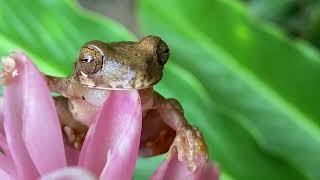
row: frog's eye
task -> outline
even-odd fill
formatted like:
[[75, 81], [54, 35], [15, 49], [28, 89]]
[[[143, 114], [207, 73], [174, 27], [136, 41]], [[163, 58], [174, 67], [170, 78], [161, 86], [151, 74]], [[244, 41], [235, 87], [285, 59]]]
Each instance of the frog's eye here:
[[156, 51], [158, 59], [158, 63], [162, 66], [165, 64], [166, 64], [167, 61], [169, 57], [169, 49], [167, 45], [164, 41], [160, 40], [157, 44], [157, 48]]
[[104, 55], [103, 54], [97, 47], [91, 46], [86, 46], [81, 49], [79, 54], [77, 66], [78, 70], [83, 72], [87, 74], [92, 74], [98, 72], [102, 67]]
[[92, 62], [94, 59], [95, 58], [88, 54], [82, 59], [81, 60], [81, 61], [88, 63]]

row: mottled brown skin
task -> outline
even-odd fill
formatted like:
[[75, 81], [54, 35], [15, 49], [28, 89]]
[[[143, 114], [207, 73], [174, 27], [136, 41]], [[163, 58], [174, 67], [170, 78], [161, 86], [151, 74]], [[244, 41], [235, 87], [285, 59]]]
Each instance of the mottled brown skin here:
[[208, 159], [207, 147], [201, 134], [198, 129], [191, 126], [185, 119], [182, 107], [177, 100], [165, 98], [151, 88], [162, 79], [163, 69], [169, 57], [169, 50], [166, 43], [156, 36], [148, 36], [136, 42], [118, 42], [106, 43], [99, 41], [92, 41], [84, 44], [80, 51], [79, 55], [75, 64], [73, 73], [66, 78], [46, 76], [50, 90], [62, 95], [54, 98], [62, 128], [64, 133], [66, 142], [72, 145], [76, 148], [81, 148], [82, 143], [90, 123], [88, 120], [92, 119], [108, 96], [111, 90], [138, 89], [142, 103], [143, 117], [142, 133], [139, 154], [144, 157], [157, 155], [167, 152], [170, 148], [169, 155], [177, 149], [179, 158], [188, 161], [190, 169], [194, 169], [195, 165], [196, 154], [200, 154], [200, 158], [205, 161]]

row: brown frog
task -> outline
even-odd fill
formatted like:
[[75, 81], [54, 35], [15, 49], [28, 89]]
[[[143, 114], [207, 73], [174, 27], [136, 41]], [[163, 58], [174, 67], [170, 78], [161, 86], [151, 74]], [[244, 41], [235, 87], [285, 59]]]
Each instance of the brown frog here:
[[169, 49], [166, 43], [157, 36], [148, 36], [136, 42], [116, 42], [106, 43], [99, 41], [91, 41], [83, 45], [81, 49], [72, 74], [65, 78], [46, 75], [49, 87], [51, 91], [62, 95], [54, 98], [58, 114], [65, 137], [67, 142], [76, 148], [81, 148], [85, 136], [90, 123], [88, 120], [92, 119], [108, 96], [111, 90], [138, 89], [141, 99], [143, 114], [142, 136], [141, 137], [139, 155], [145, 157], [157, 155], [161, 153], [178, 151], [179, 159], [187, 160], [190, 168], [193, 168], [195, 164], [196, 154], [199, 154], [201, 159], [206, 161], [208, 157], [207, 147], [203, 138], [199, 130], [189, 124], [184, 116], [183, 110], [179, 102], [175, 99], [166, 99], [153, 89], [153, 86], [161, 80], [163, 74], [163, 70], [169, 56]]

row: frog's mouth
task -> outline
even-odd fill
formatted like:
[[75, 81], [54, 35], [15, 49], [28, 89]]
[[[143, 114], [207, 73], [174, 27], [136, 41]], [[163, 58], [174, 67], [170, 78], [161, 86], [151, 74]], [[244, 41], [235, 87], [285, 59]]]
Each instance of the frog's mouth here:
[[162, 71], [160, 71], [154, 74], [149, 74], [144, 72], [140, 73], [134, 72], [130, 71], [119, 72], [121, 71], [112, 72], [104, 73], [106, 72], [96, 74], [94, 75], [88, 75], [81, 72], [81, 74], [78, 79], [79, 83], [86, 86], [90, 88], [104, 89], [113, 90], [122, 90], [143, 89], [150, 88], [156, 84], [161, 80], [162, 76]]
[[138, 90], [147, 89], [153, 87], [153, 85], [142, 87], [127, 87], [129, 88], [125, 87], [117, 87], [119, 88], [110, 87], [94, 86], [95, 87], [87, 85], [84, 84], [86, 87], [91, 88], [106, 90]]
[[151, 83], [148, 85], [142, 85], [138, 86], [134, 84], [125, 84], [113, 85], [107, 84], [109, 85], [103, 84], [99, 84], [97, 85], [85, 82], [78, 82], [81, 84], [89, 88], [103, 89], [108, 90], [131, 90], [135, 89], [137, 90], [150, 88], [154, 86], [158, 82]]

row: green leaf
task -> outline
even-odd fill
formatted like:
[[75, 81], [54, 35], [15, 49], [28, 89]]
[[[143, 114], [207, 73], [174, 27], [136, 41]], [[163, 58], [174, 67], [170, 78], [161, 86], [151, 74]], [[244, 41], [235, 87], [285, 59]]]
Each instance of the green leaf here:
[[319, 48], [320, 46], [319, 40], [320, 14], [320, 1], [316, 0], [280, 0], [253, 0], [247, 2], [247, 3], [250, 13], [255, 16], [260, 17], [264, 20], [267, 20], [277, 24], [288, 33], [292, 36], [297, 36], [306, 40], [310, 42], [314, 45]]
[[96, 39], [104, 41], [114, 41], [134, 39], [134, 36], [121, 26], [104, 18], [102, 18], [92, 13], [86, 12], [71, 0], [50, 0], [36, 1], [30, 0], [22, 1], [16, 0], [10, 1], [0, 0], [0, 56], [6, 55], [18, 48], [22, 48], [34, 61], [41, 70], [46, 73], [58, 75], [65, 75], [72, 71], [72, 65], [77, 56], [78, 50], [85, 42]]
[[[297, 0], [284, 0], [280, 1], [276, 0], [254, 0], [248, 2], [249, 10], [257, 16], [268, 19], [277, 20], [281, 20], [287, 16], [292, 10], [293, 12], [295, 8], [294, 6], [299, 3], [298, 2]], [[296, 8], [297, 12], [300, 8]]]
[[210, 147], [210, 154], [220, 165], [221, 169], [234, 179], [320, 179], [320, 173], [318, 166], [320, 159], [320, 121], [319, 100], [320, 84], [316, 82], [320, 77], [320, 54], [302, 42], [289, 40], [273, 27], [264, 24], [249, 16], [241, 4], [230, 0], [204, 0], [200, 1], [184, 0], [139, 0], [139, 18], [142, 30], [147, 34], [158, 34], [171, 46], [171, 64], [163, 82], [159, 87], [164, 87], [165, 94], [174, 96], [183, 102], [188, 118], [201, 128]]

